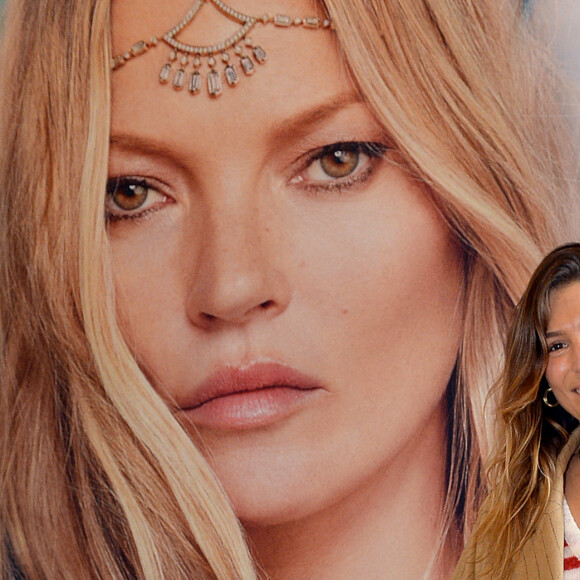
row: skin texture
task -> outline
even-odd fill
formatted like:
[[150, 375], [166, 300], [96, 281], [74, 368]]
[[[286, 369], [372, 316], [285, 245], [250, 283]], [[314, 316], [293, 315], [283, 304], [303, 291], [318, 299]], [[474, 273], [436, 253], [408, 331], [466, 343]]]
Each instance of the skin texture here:
[[550, 318], [546, 334], [549, 353], [549, 357], [546, 369], [546, 378], [560, 404], [575, 418], [580, 419], [580, 283], [573, 283], [555, 290], [550, 297]]
[[[552, 292], [550, 299], [550, 318], [547, 330], [549, 356], [546, 372], [546, 377], [557, 400], [564, 409], [576, 418], [580, 420], [580, 282], [575, 282]], [[565, 494], [575, 521], [580, 523], [580, 458], [576, 453], [572, 458], [567, 469], [565, 477]]]
[[[270, 55], [266, 65], [215, 100], [158, 84], [157, 75], [170, 50], [163, 45], [114, 72], [110, 179], [136, 178], [149, 197], [128, 219], [110, 194], [106, 210], [114, 215], [110, 228], [118, 310], [125, 335], [146, 375], [183, 421], [195, 423], [195, 416], [180, 411], [204, 381], [222, 368], [246, 369], [257, 363], [274, 362], [311, 377], [319, 388], [310, 396], [273, 419], [220, 428], [188, 424], [201, 435], [208, 457], [247, 531], [258, 560], [273, 578], [421, 578], [427, 569], [440, 532], [439, 516], [445, 491], [445, 392], [455, 363], [462, 326], [462, 257], [426, 189], [406, 172], [384, 132], [348, 84], [331, 32], [263, 27], [252, 35]], [[113, 48], [118, 53], [136, 41], [171, 28], [187, 10], [190, 2], [130, 1], [113, 5]], [[371, 142], [385, 152], [380, 158], [355, 153], [351, 174], [333, 178], [324, 169], [337, 170], [331, 159], [311, 160], [313, 154], [331, 143]], [[236, 27], [205, 5], [194, 25], [182, 32], [184, 40], [202, 44], [224, 39]], [[279, 3], [240, 1], [234, 7], [252, 14], [281, 11], [296, 15], [313, 14], [310, 2]]]

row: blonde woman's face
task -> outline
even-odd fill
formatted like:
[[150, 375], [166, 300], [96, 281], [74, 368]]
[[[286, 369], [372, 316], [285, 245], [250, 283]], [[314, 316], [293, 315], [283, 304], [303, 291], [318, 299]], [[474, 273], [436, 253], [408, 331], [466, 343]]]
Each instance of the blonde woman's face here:
[[556, 398], [566, 411], [580, 420], [580, 282], [575, 282], [553, 291], [550, 298], [550, 317], [546, 335], [549, 353], [548, 363], [546, 369], [546, 378]]
[[[200, 432], [209, 458], [239, 514], [248, 525], [286, 521], [312, 514], [369, 485], [398, 486], [399, 474], [431, 469], [429, 485], [443, 485], [445, 474], [445, 392], [455, 364], [461, 332], [462, 259], [425, 187], [400, 166], [384, 132], [350, 86], [331, 32], [261, 26], [251, 35], [268, 52], [268, 61], [217, 98], [209, 98], [204, 86], [197, 96], [159, 84], [158, 75], [170, 52], [164, 44], [113, 72], [110, 184], [106, 201], [119, 313], [126, 339], [150, 381], [188, 428]], [[120, 53], [139, 39], [170, 29], [188, 9], [191, 0], [164, 2], [127, 0], [114, 4], [113, 50]], [[185, 42], [215, 44], [237, 28], [207, 4], [203, 6], [196, 23], [182, 32]], [[279, 2], [240, 0], [235, 7], [253, 14], [265, 11], [307, 15], [314, 11], [309, 1]]]

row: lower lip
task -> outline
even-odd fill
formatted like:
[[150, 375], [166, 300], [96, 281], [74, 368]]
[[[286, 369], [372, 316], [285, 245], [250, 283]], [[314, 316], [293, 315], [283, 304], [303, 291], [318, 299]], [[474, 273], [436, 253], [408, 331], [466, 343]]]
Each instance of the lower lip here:
[[322, 390], [318, 388], [308, 389], [301, 389], [284, 386], [279, 386], [234, 393], [213, 399], [197, 407], [183, 410], [185, 414], [196, 426], [224, 430], [231, 430], [248, 429], [270, 425], [288, 417], [297, 412], [309, 403]]

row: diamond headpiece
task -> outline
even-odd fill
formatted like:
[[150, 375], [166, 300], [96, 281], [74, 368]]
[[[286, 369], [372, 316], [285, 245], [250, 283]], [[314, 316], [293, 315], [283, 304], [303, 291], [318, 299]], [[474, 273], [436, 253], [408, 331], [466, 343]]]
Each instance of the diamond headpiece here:
[[[181, 21], [160, 37], [171, 49], [168, 60], [160, 70], [159, 79], [160, 84], [171, 84], [175, 90], [180, 90], [187, 86], [188, 92], [195, 95], [200, 92], [202, 84], [202, 67], [204, 60], [209, 69], [206, 75], [207, 89], [210, 96], [217, 97], [222, 93], [224, 83], [217, 67], [218, 60], [224, 64], [223, 77], [227, 85], [232, 87], [238, 84], [240, 77], [231, 53], [238, 59], [239, 69], [247, 76], [251, 76], [255, 71], [255, 63], [261, 65], [267, 61], [267, 54], [261, 46], [255, 44], [247, 35], [258, 24], [266, 25], [270, 24], [285, 28], [302, 26], [311, 29], [332, 29], [332, 21], [314, 16], [295, 18], [281, 14], [272, 16], [265, 14], [260, 17], [249, 16], [232, 9], [220, 0], [195, 0], [193, 5]], [[194, 20], [201, 7], [209, 2], [229, 19], [241, 25], [237, 31], [226, 39], [213, 45], [201, 46], [189, 45], [178, 40], [177, 35]], [[110, 67], [114, 70], [159, 44], [159, 37], [153, 37], [149, 41], [139, 40], [127, 51], [113, 57]]]

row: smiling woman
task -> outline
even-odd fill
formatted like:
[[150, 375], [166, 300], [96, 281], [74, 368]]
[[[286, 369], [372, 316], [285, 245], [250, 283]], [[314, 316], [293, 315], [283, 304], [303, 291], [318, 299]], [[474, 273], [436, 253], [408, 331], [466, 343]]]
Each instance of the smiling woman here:
[[[8, 3], [5, 18], [0, 172], [4, 184], [0, 214], [2, 361], [0, 525], [5, 576], [64, 578], [447, 578], [455, 563], [480, 495], [480, 464], [488, 446], [483, 401], [497, 369], [506, 320], [539, 256], [564, 231], [563, 206], [569, 198], [550, 74], [516, 5], [438, 0], [378, 2], [239, 0], [232, 9], [217, 1], [53, 1]], [[21, 91], [13, 79], [38, 83], [38, 90]], [[24, 42], [35, 30], [37, 43]]]
[[458, 565], [454, 578], [525, 578], [531, 580], [554, 578], [574, 579], [580, 568], [580, 530], [576, 524], [580, 519], [580, 457], [578, 453], [580, 429], [572, 430], [580, 419], [580, 243], [570, 243], [557, 248], [548, 254], [535, 271], [517, 308], [507, 342], [505, 367], [498, 382], [499, 402], [498, 440], [489, 471], [491, 490], [484, 503], [471, 540]]

